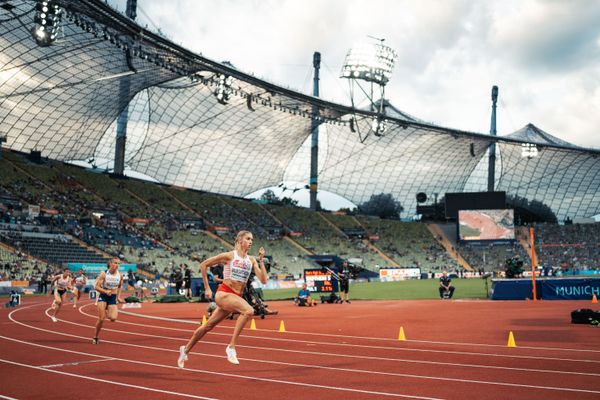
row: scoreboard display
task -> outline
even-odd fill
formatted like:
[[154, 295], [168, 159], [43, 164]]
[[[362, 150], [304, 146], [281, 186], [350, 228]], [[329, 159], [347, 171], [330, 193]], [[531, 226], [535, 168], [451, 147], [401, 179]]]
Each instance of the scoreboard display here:
[[332, 276], [331, 272], [320, 269], [304, 269], [304, 279], [307, 285], [307, 289], [312, 292], [325, 293], [334, 293], [338, 291], [338, 280]]

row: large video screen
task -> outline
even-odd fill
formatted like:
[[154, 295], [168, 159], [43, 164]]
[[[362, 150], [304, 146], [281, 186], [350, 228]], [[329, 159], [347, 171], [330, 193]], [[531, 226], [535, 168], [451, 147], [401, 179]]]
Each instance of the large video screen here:
[[459, 210], [458, 215], [458, 232], [459, 240], [464, 241], [503, 240], [515, 240], [514, 227], [514, 209], [489, 209], [487, 210]]
[[471, 192], [445, 193], [445, 208], [446, 218], [457, 220], [458, 216], [458, 210], [484, 210], [495, 209], [497, 210], [506, 208], [506, 193], [502, 191], [498, 192]]

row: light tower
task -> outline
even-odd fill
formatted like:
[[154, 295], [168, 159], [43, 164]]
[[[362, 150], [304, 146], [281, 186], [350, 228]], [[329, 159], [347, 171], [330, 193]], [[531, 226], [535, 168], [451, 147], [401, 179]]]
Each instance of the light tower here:
[[349, 83], [352, 106], [354, 109], [357, 98], [356, 91], [357, 87], [369, 101], [369, 110], [376, 113], [371, 125], [370, 131], [363, 136], [353, 115], [351, 122], [351, 130], [358, 130], [361, 141], [365, 140], [371, 131], [377, 136], [383, 135], [386, 128], [384, 120], [384, 110], [385, 86], [391, 77], [397, 55], [392, 48], [383, 44], [384, 40], [373, 38], [374, 42], [355, 44], [348, 52], [341, 73], [341, 77], [348, 79]]
[[[488, 191], [492, 193], [495, 189], [495, 174], [496, 152], [496, 145], [494, 141], [489, 148], [488, 173]], [[498, 94], [498, 87], [494, 85], [492, 88], [492, 113], [491, 120], [490, 135], [497, 136], [496, 123], [496, 113]]]

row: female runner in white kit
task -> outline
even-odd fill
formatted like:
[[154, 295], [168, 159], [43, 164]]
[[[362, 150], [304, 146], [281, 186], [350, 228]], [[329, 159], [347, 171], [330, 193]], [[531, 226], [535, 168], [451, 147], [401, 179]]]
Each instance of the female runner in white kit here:
[[99, 293], [97, 305], [98, 309], [98, 319], [96, 323], [94, 336], [92, 340], [92, 344], [99, 344], [99, 334], [104, 321], [107, 316], [112, 322], [116, 321], [118, 314], [118, 303], [124, 303], [120, 296], [123, 282], [123, 276], [118, 270], [120, 262], [119, 258], [112, 258], [108, 264], [108, 270], [100, 274], [96, 281], [95, 290]]
[[51, 281], [51, 285], [54, 285], [54, 300], [51, 307], [53, 311], [52, 315], [49, 315], [53, 322], [57, 322], [56, 316], [60, 310], [62, 305], [63, 299], [64, 294], [71, 290], [71, 272], [68, 268], [64, 268], [63, 273], [58, 275], [54, 276]]
[[230, 342], [226, 349], [228, 361], [233, 364], [239, 364], [235, 348], [237, 340], [248, 319], [254, 315], [254, 310], [241, 296], [247, 283], [252, 270], [263, 284], [267, 282], [267, 272], [263, 261], [265, 250], [261, 247], [258, 252], [258, 264], [255, 258], [248, 255], [253, 243], [253, 234], [248, 231], [240, 231], [236, 236], [234, 250], [211, 257], [202, 262], [200, 266], [205, 289], [205, 298], [211, 299], [213, 294], [208, 284], [207, 268], [220, 264], [225, 265], [223, 273], [223, 282], [219, 287], [214, 297], [217, 307], [204, 326], [200, 326], [194, 333], [186, 345], [180, 347], [178, 363], [179, 368], [183, 368], [188, 354], [197, 342], [230, 314], [234, 312], [239, 314]]
[[73, 299], [74, 301], [73, 308], [76, 308], [78, 300], [81, 298], [81, 295], [84, 290], [85, 286], [87, 283], [87, 278], [85, 274], [83, 269], [80, 269], [75, 277], [72, 282], [72, 285], [74, 285], [73, 292]]

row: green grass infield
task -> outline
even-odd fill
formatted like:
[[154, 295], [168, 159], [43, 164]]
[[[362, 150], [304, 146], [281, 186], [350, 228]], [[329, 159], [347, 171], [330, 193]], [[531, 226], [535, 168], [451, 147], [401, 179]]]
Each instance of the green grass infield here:
[[[439, 299], [439, 280], [435, 279], [426, 279], [424, 280], [412, 280], [393, 282], [373, 282], [357, 283], [351, 284], [349, 294], [350, 300], [403, 300], [426, 299]], [[453, 299], [487, 299], [485, 279], [452, 279], [453, 286], [456, 288]], [[265, 300], [274, 300], [293, 299], [297, 294], [299, 289], [276, 289], [274, 290], [263, 290]], [[314, 293], [313, 296], [318, 300], [323, 293]], [[491, 281], [488, 280], [488, 287], [491, 288]]]

